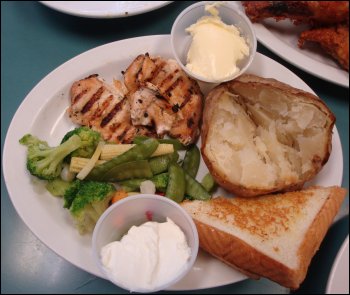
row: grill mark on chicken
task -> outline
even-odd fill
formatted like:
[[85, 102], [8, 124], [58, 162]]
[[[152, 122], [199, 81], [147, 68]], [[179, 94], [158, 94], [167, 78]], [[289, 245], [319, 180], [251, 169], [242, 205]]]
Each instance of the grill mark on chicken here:
[[183, 103], [181, 104], [179, 108], [181, 109], [184, 108], [191, 98], [193, 94], [192, 95], [191, 91], [188, 91], [185, 96]]
[[125, 84], [128, 90], [130, 91], [134, 91], [138, 87], [139, 83], [138, 79], [138, 75], [142, 69], [142, 67], [145, 57], [144, 55], [140, 55], [136, 57], [136, 59], [129, 66], [125, 71], [124, 74], [124, 78]]
[[100, 99], [102, 94], [104, 90], [104, 88], [102, 85], [97, 91], [91, 98], [84, 106], [81, 111], [82, 115], [83, 114], [90, 110], [90, 109], [94, 103]]
[[149, 77], [153, 75], [151, 74], [156, 70], [157, 66], [154, 62], [149, 56], [150, 55], [146, 54], [143, 62], [141, 71], [138, 74], [138, 79], [141, 85], [144, 82], [148, 81]]
[[155, 62], [156, 68], [154, 70], [151, 74], [144, 82], [153, 82], [153, 81], [159, 74], [162, 70], [165, 65], [165, 61], [160, 61], [158, 65], [156, 60]]
[[[175, 70], [174, 73], [171, 73], [167, 76], [165, 78], [158, 87], [164, 91], [165, 93], [169, 88], [173, 87], [172, 86], [176, 81], [176, 80], [172, 83], [170, 83], [169, 82], [173, 80], [174, 77], [178, 71], [179, 70]], [[171, 84], [170, 85], [166, 85], [167, 83]], [[163, 88], [165, 85], [167, 86], [164, 88]], [[176, 78], [179, 79], [179, 77]]]
[[113, 98], [113, 95], [109, 95], [106, 100], [98, 107], [97, 107], [95, 112], [91, 115], [91, 119], [94, 121], [100, 117], [101, 117], [102, 113], [107, 109], [111, 102]]
[[108, 115], [102, 119], [100, 126], [103, 127], [107, 125], [113, 118], [122, 108], [122, 106], [124, 102], [125, 98], [124, 99], [120, 101], [120, 102], [116, 104], [110, 113], [108, 113]]
[[[74, 96], [72, 100], [72, 105], [77, 103], [83, 95], [84, 96], [90, 89], [87, 88], [85, 89], [81, 92]], [[80, 86], [80, 84], [77, 85]]]
[[120, 142], [122, 142], [124, 138], [127, 133], [127, 132], [125, 129], [120, 136], [119, 134], [117, 137]]
[[179, 77], [170, 85], [169, 86], [168, 88], [164, 90], [164, 92], [166, 95], [166, 96], [170, 98], [172, 95], [172, 93], [171, 93], [173, 89], [174, 89], [180, 84], [184, 82], [182, 77], [181, 76]]

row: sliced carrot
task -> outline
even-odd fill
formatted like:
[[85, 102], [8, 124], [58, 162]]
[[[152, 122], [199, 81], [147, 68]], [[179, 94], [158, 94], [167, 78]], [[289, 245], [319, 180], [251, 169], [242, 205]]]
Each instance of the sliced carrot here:
[[124, 198], [128, 197], [128, 193], [126, 191], [122, 190], [117, 190], [111, 200], [111, 204], [112, 204]]

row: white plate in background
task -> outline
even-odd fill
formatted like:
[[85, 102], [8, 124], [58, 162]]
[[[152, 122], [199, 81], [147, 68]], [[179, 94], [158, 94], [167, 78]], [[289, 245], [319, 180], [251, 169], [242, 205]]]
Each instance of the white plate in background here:
[[129, 16], [148, 12], [162, 7], [172, 2], [173, 1], [39, 1], [43, 4], [55, 10], [72, 15], [83, 17], [94, 18], [114, 18], [125, 17]]
[[349, 234], [341, 246], [341, 247], [337, 255], [334, 263], [332, 267], [330, 275], [328, 281], [326, 291], [327, 294], [349, 294]]
[[[148, 52], [152, 55], [158, 55], [168, 58], [172, 57], [170, 41], [170, 35], [158, 35], [127, 39], [111, 43], [95, 48], [77, 56], [57, 68], [38, 83], [27, 96], [17, 110], [10, 125], [5, 141], [3, 155], [3, 168], [5, 182], [12, 202], [20, 217], [36, 236], [51, 249], [66, 260], [78, 267], [97, 276], [103, 277], [92, 259], [91, 248], [91, 235], [80, 236], [75, 226], [68, 210], [64, 209], [62, 199], [51, 196], [46, 190], [41, 182], [30, 176], [26, 168], [26, 149], [17, 142], [24, 134], [31, 133], [46, 141], [51, 145], [58, 145], [65, 133], [75, 127], [66, 113], [70, 101], [69, 90], [73, 82], [93, 74], [97, 73], [108, 82], [112, 82], [113, 78], [121, 79], [121, 70], [125, 70], [130, 63], [140, 54]], [[171, 290], [193, 290], [220, 286], [244, 280], [246, 276], [209, 255], [201, 251], [192, 270], [187, 276], [171, 288]], [[264, 77], [271, 77], [306, 91], [313, 92], [302, 80], [285, 67], [258, 52], [248, 72]], [[332, 152], [327, 163], [311, 183], [324, 186], [341, 185], [343, 168], [343, 162], [342, 149], [338, 132], [334, 126], [332, 141]], [[197, 178], [201, 179], [208, 171], [202, 159]], [[217, 193], [223, 193], [220, 188]]]
[[[307, 48], [301, 49], [297, 46], [300, 33], [308, 27], [305, 25], [294, 26], [290, 20], [284, 20], [276, 22], [274, 19], [267, 19], [259, 23], [253, 23], [253, 25], [258, 41], [273, 52], [290, 63], [310, 74], [322, 79], [344, 87], [349, 87], [349, 72], [344, 70], [327, 54], [318, 46], [310, 43]], [[244, 9], [240, 3], [240, 1], [231, 1], [231, 4], [244, 11]]]

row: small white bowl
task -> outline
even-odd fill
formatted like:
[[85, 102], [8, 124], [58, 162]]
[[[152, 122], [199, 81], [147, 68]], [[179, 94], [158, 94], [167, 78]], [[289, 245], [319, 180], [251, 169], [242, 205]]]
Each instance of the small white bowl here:
[[97, 223], [93, 232], [92, 241], [92, 245], [93, 257], [102, 273], [113, 283], [122, 288], [128, 290], [122, 283], [117, 281], [112, 277], [107, 269], [103, 266], [100, 254], [103, 247], [109, 243], [115, 241], [120, 240], [125, 233], [134, 225], [137, 226], [149, 221], [149, 214], [152, 214], [152, 221], [165, 222], [168, 216], [184, 232], [188, 245], [191, 250], [191, 255], [185, 266], [177, 276], [169, 279], [169, 281], [153, 290], [134, 289], [133, 292], [156, 292], [167, 288], [176, 283], [190, 271], [197, 257], [199, 245], [198, 234], [196, 227], [192, 219], [184, 209], [177, 203], [165, 197], [149, 194], [138, 194], [140, 195], [131, 196], [121, 200], [112, 205], [102, 214]]
[[220, 83], [232, 80], [242, 74], [247, 70], [254, 58], [257, 46], [257, 39], [251, 22], [242, 10], [232, 4], [224, 3], [218, 7], [219, 15], [223, 22], [229, 25], [233, 25], [237, 27], [249, 46], [249, 55], [240, 61], [239, 61], [238, 66], [241, 70], [239, 72], [222, 80], [214, 80], [208, 79], [193, 73], [186, 67], [187, 54], [189, 50], [192, 40], [192, 36], [185, 29], [197, 22], [198, 19], [205, 15], [210, 15], [205, 10], [205, 5], [213, 3], [215, 2], [203, 1], [190, 6], [180, 13], [180, 14], [176, 19], [172, 27], [171, 34], [171, 44], [173, 53], [175, 58], [185, 72], [192, 77], [203, 82], [214, 83]]

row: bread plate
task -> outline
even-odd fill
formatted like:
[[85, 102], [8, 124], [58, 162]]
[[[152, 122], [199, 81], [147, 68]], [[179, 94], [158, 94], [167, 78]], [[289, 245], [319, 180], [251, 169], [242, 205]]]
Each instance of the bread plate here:
[[[91, 253], [91, 235], [80, 236], [70, 219], [69, 212], [63, 209], [62, 200], [51, 196], [42, 185], [29, 176], [25, 166], [26, 150], [17, 142], [24, 134], [31, 133], [46, 140], [52, 145], [57, 144], [66, 132], [75, 128], [66, 114], [66, 110], [69, 104], [69, 89], [74, 81], [98, 73], [109, 82], [114, 78], [120, 78], [120, 73], [138, 54], [147, 52], [165, 57], [172, 57], [169, 35], [156, 35], [123, 40], [107, 44], [88, 51], [68, 61], [57, 68], [36, 85], [23, 101], [12, 120], [5, 141], [3, 155], [3, 165], [4, 177], [11, 200], [20, 217], [36, 236], [53, 251], [74, 265], [96, 276], [104, 277], [93, 261]], [[201, 252], [198, 257], [191, 272], [183, 279], [171, 288], [171, 290], [193, 290], [220, 286], [240, 281], [246, 278], [243, 274], [227, 266], [221, 262]], [[292, 86], [312, 92], [310, 88], [298, 77], [281, 65], [265, 56], [257, 54], [248, 72], [265, 77], [272, 77], [284, 81]], [[341, 185], [343, 170], [343, 160], [341, 144], [337, 128], [334, 127], [332, 140], [333, 150], [328, 162], [311, 183], [324, 186]], [[202, 160], [197, 178], [201, 180], [208, 170]], [[220, 188], [214, 194], [230, 195]], [[142, 44], [142, 53], [138, 44]], [[200, 145], [200, 139], [197, 144]]]

